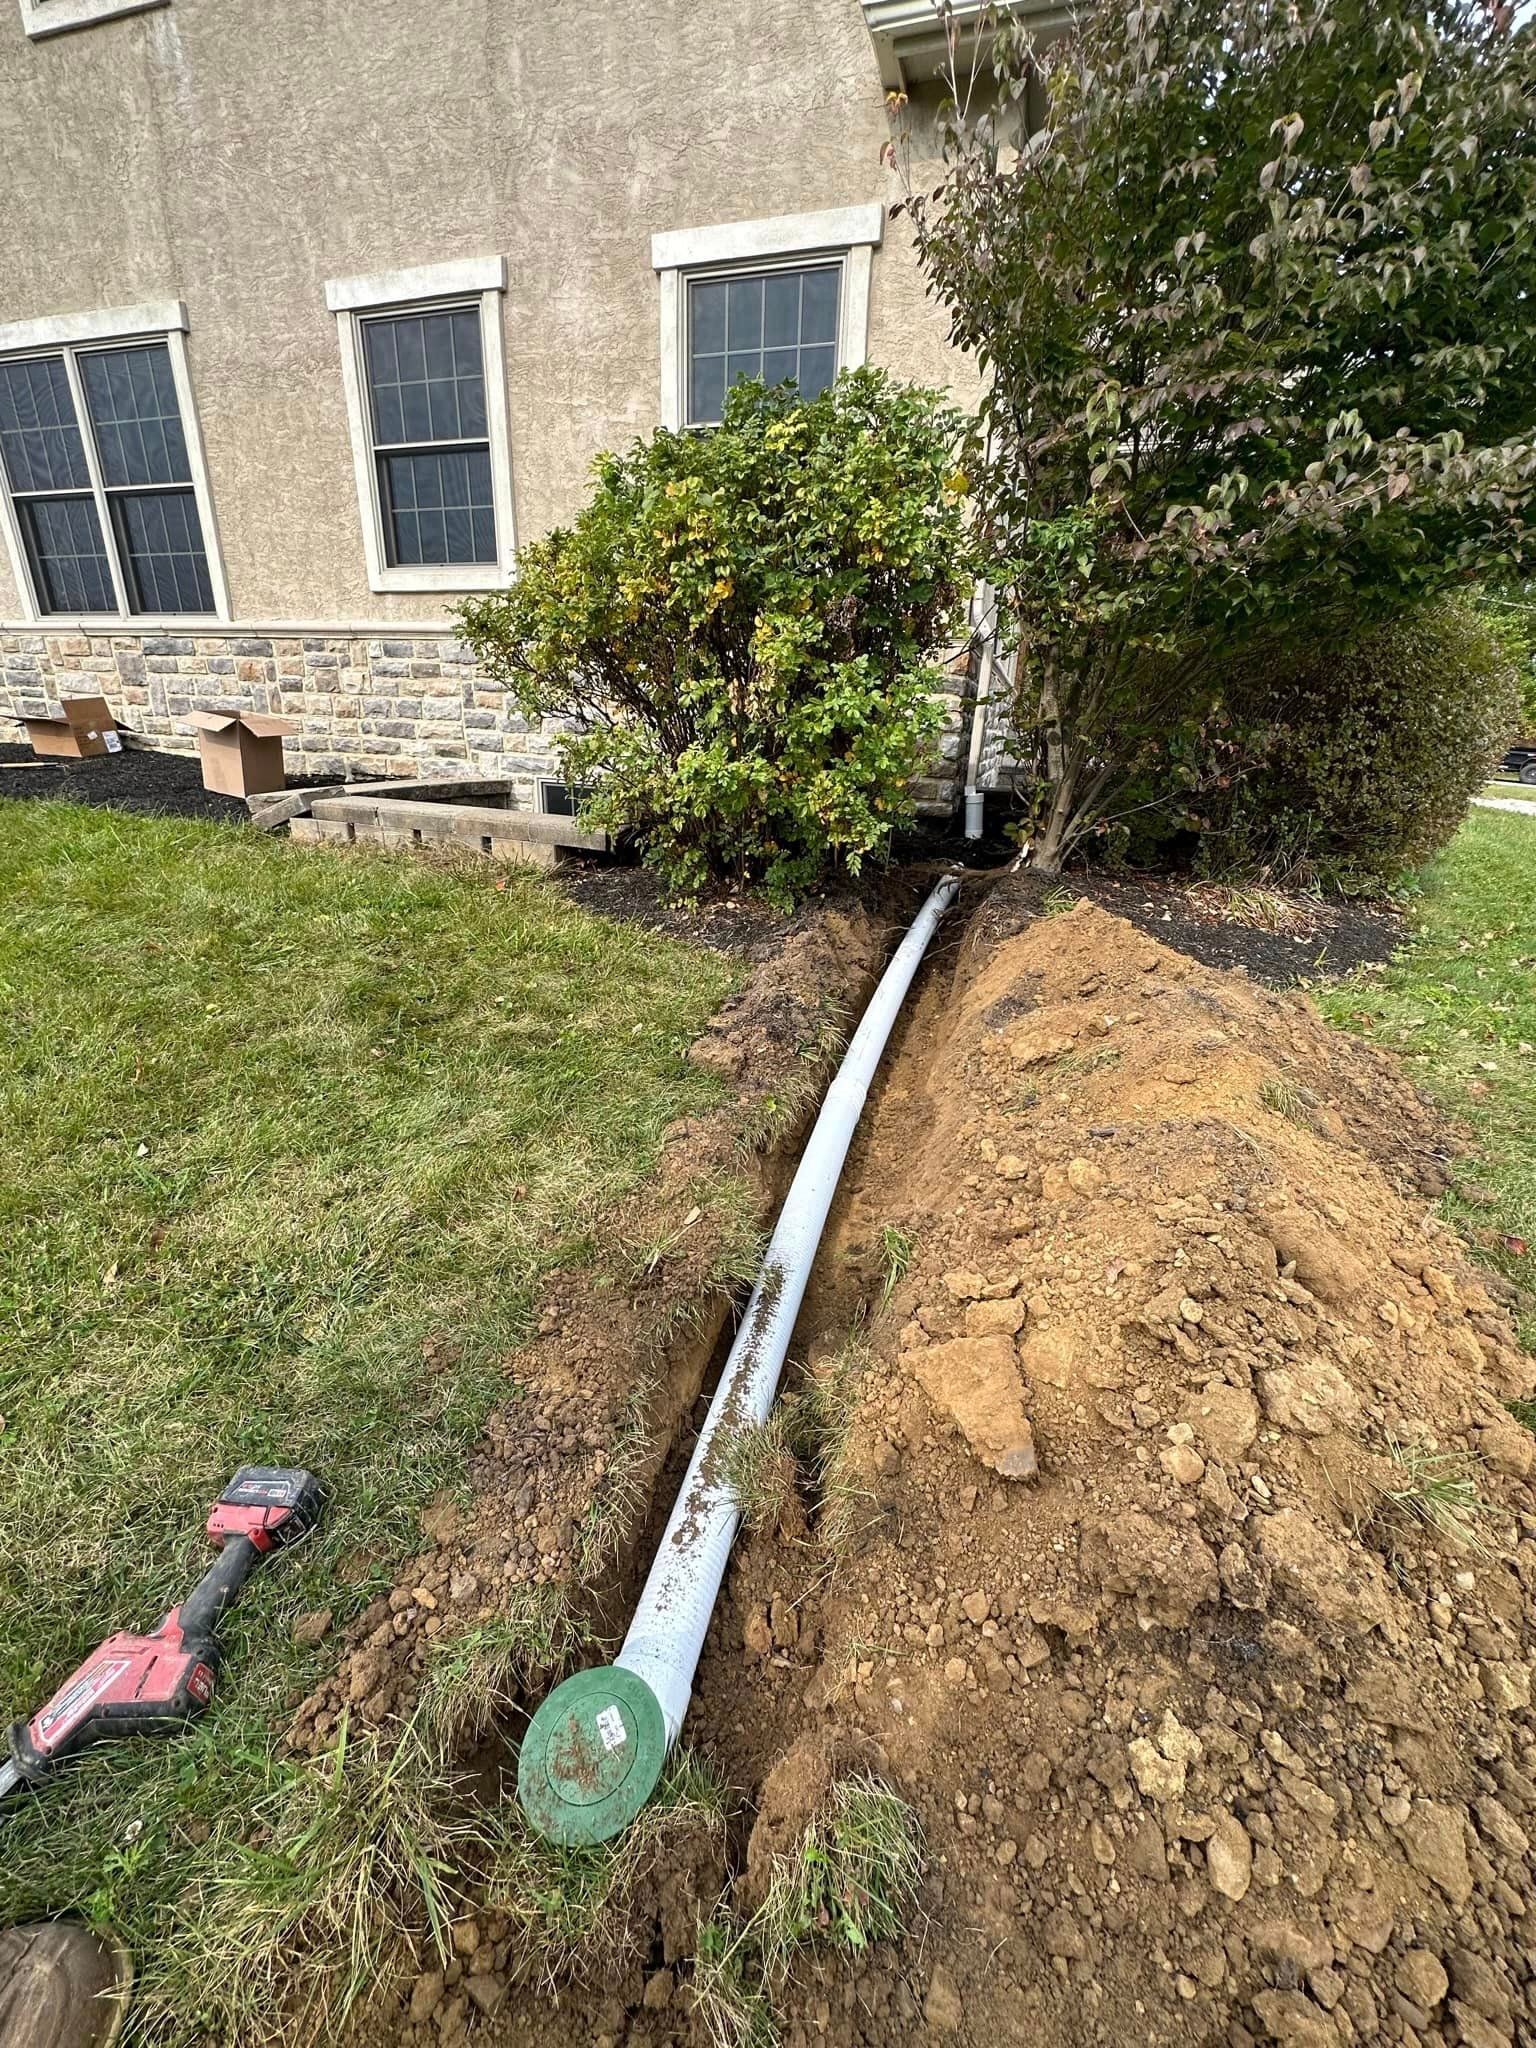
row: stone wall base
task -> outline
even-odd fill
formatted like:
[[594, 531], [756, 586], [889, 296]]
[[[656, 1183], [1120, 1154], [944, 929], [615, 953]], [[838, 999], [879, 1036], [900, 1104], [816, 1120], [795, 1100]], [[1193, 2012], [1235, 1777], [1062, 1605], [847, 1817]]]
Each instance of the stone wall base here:
[[[103, 695], [128, 737], [166, 751], [196, 752], [195, 734], [187, 715], [195, 709], [241, 709], [295, 718], [300, 731], [283, 743], [291, 772], [338, 777], [492, 775], [509, 777], [518, 805], [539, 810], [539, 783], [560, 778], [556, 724], [530, 725], [503, 691], [485, 681], [472, 654], [449, 631], [416, 625], [391, 636], [361, 628], [242, 629], [176, 634], [0, 626], [0, 737], [21, 717], [54, 714], [61, 696]], [[965, 679], [957, 675], [954, 694], [946, 696], [938, 760], [917, 787], [918, 806], [925, 815], [948, 817], [958, 802]]]

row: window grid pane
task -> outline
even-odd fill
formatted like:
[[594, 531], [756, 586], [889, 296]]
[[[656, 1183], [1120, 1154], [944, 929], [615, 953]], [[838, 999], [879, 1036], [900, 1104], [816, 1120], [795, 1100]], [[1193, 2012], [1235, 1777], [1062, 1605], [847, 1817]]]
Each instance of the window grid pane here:
[[215, 609], [194, 494], [188, 491], [115, 492], [111, 501], [119, 547], [128, 576], [130, 609], [136, 613], [206, 613]]
[[[196, 498], [191, 483], [190, 461], [169, 349], [163, 341], [117, 348], [65, 350], [52, 357], [0, 361], [0, 458], [20, 522], [40, 612], [119, 615], [110, 548], [116, 546], [129, 613], [210, 614], [216, 609]], [[65, 359], [73, 353], [99, 460], [99, 497], [92, 480]], [[103, 533], [102, 506], [110, 522], [110, 535]], [[69, 495], [35, 496], [45, 490]]]
[[387, 452], [378, 457], [379, 485], [390, 561], [397, 565], [436, 565], [495, 562], [496, 556], [489, 448], [418, 453]]
[[191, 473], [168, 350], [163, 343], [145, 347], [85, 353], [80, 356], [81, 377], [102, 467], [103, 481], [109, 488], [191, 482]]
[[364, 352], [372, 402], [376, 447], [457, 442], [481, 438], [487, 429], [479, 314], [461, 309], [448, 313], [366, 320]]
[[495, 563], [497, 554], [480, 311], [475, 307], [447, 307], [429, 312], [363, 320], [363, 359], [368, 385], [380, 510], [386, 558], [390, 566]]
[[687, 305], [688, 425], [713, 425], [722, 417], [725, 392], [742, 378], [759, 378], [771, 385], [791, 380], [805, 399], [820, 395], [834, 381], [841, 264], [820, 265], [689, 283]]
[[18, 500], [17, 506], [40, 608], [45, 613], [117, 613], [117, 603], [94, 500], [87, 496]]
[[0, 454], [12, 492], [89, 489], [89, 474], [62, 355], [48, 358], [0, 361]]

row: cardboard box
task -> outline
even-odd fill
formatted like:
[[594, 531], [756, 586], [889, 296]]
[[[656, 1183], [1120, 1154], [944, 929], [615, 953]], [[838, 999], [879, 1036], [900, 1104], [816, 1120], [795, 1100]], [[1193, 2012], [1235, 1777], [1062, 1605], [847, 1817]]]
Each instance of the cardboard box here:
[[62, 715], [59, 719], [24, 717], [21, 722], [37, 756], [78, 759], [91, 758], [122, 751], [122, 742], [109, 706], [102, 697], [61, 698]]
[[282, 790], [286, 786], [281, 736], [299, 731], [298, 720], [248, 712], [197, 711], [190, 714], [190, 721], [196, 729], [205, 789], [236, 797]]

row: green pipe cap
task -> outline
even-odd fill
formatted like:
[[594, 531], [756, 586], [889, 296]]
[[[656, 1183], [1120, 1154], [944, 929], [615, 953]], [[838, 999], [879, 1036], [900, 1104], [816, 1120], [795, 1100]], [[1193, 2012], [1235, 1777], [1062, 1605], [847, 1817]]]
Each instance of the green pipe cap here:
[[519, 1799], [530, 1822], [546, 1838], [570, 1846], [592, 1845], [617, 1835], [630, 1825], [656, 1786], [665, 1762], [667, 1745], [663, 1712], [646, 1682], [619, 1666], [577, 1672], [558, 1686], [539, 1707], [524, 1736], [519, 1762]]

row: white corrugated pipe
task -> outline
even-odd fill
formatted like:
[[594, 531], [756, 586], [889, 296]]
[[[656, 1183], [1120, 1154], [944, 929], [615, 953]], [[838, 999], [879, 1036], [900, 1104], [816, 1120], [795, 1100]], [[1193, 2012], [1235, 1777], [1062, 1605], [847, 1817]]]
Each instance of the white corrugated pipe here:
[[739, 1507], [721, 1472], [724, 1434], [768, 1420], [791, 1335], [852, 1137], [890, 1032], [936, 927], [958, 892], [959, 878], [951, 874], [934, 887], [878, 984], [830, 1086], [781, 1211], [753, 1291], [622, 1648], [612, 1666], [574, 1674], [545, 1699], [523, 1739], [518, 1790], [526, 1813], [541, 1833], [577, 1844], [605, 1839], [627, 1826], [653, 1789], [687, 1712], [694, 1676], [740, 1518]]

